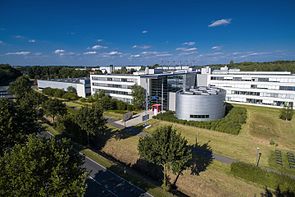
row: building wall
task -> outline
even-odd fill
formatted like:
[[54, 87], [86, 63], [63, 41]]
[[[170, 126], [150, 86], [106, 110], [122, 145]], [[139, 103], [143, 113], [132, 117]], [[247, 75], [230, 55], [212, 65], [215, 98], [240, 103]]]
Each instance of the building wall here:
[[11, 99], [13, 98], [13, 95], [10, 94], [8, 90], [9, 88], [9, 86], [0, 86], [0, 98], [4, 98]]
[[216, 95], [198, 95], [184, 94], [180, 92], [176, 92], [176, 117], [179, 119], [187, 120], [200, 121], [207, 121], [219, 119], [224, 117], [225, 111], [225, 92], [223, 91]]
[[131, 102], [133, 98], [131, 94], [132, 94], [132, 88], [135, 84], [140, 85], [140, 76], [128, 75], [91, 75], [90, 77], [91, 89], [91, 93], [92, 95], [101, 90], [105, 91], [106, 93], [107, 94], [116, 99], [121, 100], [125, 102], [131, 103]]
[[208, 85], [212, 85], [226, 90], [226, 100], [230, 102], [235, 102], [246, 103], [256, 105], [262, 105], [278, 107], [283, 107], [285, 103], [289, 103], [294, 105], [295, 99], [295, 75], [281, 75], [277, 73], [276, 75], [257, 74], [251, 73], [247, 74], [245, 73], [243, 74], [211, 74], [209, 78]]
[[39, 90], [40, 89], [49, 88], [47, 87], [53, 88], [62, 89], [65, 91], [67, 91], [67, 88], [71, 86], [75, 88], [77, 90], [77, 94], [79, 97], [83, 97], [85, 98], [88, 94], [89, 96], [90, 90], [89, 83], [87, 84], [88, 83], [84, 81], [83, 84], [77, 83], [73, 83], [57, 81], [43, 80], [39, 80], [37, 81], [38, 85]]
[[176, 109], [176, 93], [174, 92], [169, 92], [168, 98], [169, 104], [169, 109], [167, 110], [171, 111], [175, 111]]

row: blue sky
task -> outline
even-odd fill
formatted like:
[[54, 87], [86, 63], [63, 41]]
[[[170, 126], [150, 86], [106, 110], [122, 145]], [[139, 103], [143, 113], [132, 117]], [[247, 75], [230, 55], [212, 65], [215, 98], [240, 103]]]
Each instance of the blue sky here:
[[257, 1], [247, 0], [234, 1], [192, 0], [172, 0], [168, 1], [146, 0], [116, 0], [92, 1], [88, 0], [78, 1], [65, 1], [1, 0], [0, 5], [0, 63], [9, 63], [15, 65], [106, 65], [141, 64], [145, 65], [157, 63], [168, 64], [199, 64], [228, 63], [231, 59], [236, 62], [251, 61], [295, 60], [295, 0], [261, 0]]

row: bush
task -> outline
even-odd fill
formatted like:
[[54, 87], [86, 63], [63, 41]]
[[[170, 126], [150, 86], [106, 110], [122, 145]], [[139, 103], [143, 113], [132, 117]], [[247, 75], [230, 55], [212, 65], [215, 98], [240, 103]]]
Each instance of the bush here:
[[295, 192], [295, 180], [287, 176], [278, 174], [273, 172], [267, 172], [267, 171], [253, 165], [241, 162], [231, 163], [231, 171], [234, 175], [247, 180], [250, 181], [275, 189], [279, 186], [283, 191], [285, 191], [289, 190], [293, 192]]
[[67, 92], [61, 97], [68, 100], [77, 100], [78, 99], [78, 95], [77, 97], [76, 93], [71, 92]]
[[54, 92], [54, 97], [62, 98], [65, 93], [65, 91], [60, 89], [55, 89]]
[[238, 135], [240, 131], [242, 126], [246, 121], [247, 118], [246, 109], [241, 107], [233, 107], [227, 114], [224, 118], [219, 120], [213, 121], [193, 121], [181, 120], [176, 118], [174, 113], [170, 111], [163, 113], [161, 113], [153, 117], [156, 119], [172, 122], [173, 122], [186, 125], [213, 130], [226, 133]]

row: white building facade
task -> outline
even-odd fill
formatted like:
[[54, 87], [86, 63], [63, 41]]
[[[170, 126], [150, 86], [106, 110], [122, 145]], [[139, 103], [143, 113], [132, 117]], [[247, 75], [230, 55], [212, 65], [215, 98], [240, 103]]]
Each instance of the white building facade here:
[[68, 79], [61, 79], [43, 80], [39, 80], [37, 81], [38, 85], [38, 89], [41, 90], [49, 87], [52, 88], [62, 89], [66, 92], [68, 87], [72, 87], [76, 89], [77, 93], [78, 96], [81, 97], [86, 98], [86, 96], [89, 96], [91, 92], [90, 89], [90, 80], [87, 78], [70, 78]]
[[197, 82], [199, 86], [214, 86], [226, 90], [226, 101], [236, 103], [264, 106], [277, 107], [282, 107], [286, 104], [294, 105], [295, 99], [295, 75], [293, 75], [289, 72], [275, 72], [241, 71], [238, 69], [229, 69], [226, 67], [224, 67], [219, 70], [215, 70], [213, 71], [209, 68], [203, 68], [201, 73], [198, 77]]
[[121, 100], [128, 103], [131, 103], [133, 97], [132, 96], [132, 88], [135, 84], [140, 85], [140, 76], [130, 75], [90, 75], [91, 91], [92, 95], [102, 90], [107, 94], [116, 99]]
[[195, 85], [196, 72], [181, 71], [173, 72], [163, 72], [163, 70], [153, 69], [147, 69], [144, 71], [139, 72], [135, 72], [132, 74], [122, 74], [90, 75], [91, 91], [92, 95], [99, 91], [103, 90], [107, 94], [116, 99], [121, 100], [128, 103], [131, 103], [133, 98], [132, 95], [132, 88], [134, 85], [138, 85], [144, 88], [150, 98], [149, 105], [157, 104], [161, 104], [165, 110], [168, 109], [169, 92], [175, 92], [185, 87], [185, 89], [190, 88]]

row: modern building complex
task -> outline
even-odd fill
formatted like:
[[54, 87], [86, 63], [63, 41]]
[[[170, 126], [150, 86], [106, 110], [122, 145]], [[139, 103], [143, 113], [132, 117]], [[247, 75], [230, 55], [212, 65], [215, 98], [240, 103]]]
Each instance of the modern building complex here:
[[195, 89], [191, 89], [187, 91], [178, 91], [176, 94], [176, 103], [175, 101], [176, 109], [176, 116], [178, 119], [198, 121], [206, 121], [219, 119], [224, 117], [225, 111], [225, 91], [221, 89], [215, 88], [203, 87], [199, 87]]
[[176, 92], [182, 88], [188, 89], [195, 86], [196, 80], [196, 72], [184, 71], [167, 72], [163, 72], [163, 70], [155, 69], [148, 69], [148, 68], [144, 71], [135, 72], [132, 74], [125, 75], [119, 74], [95, 75], [90, 75], [91, 85], [91, 94], [94, 94], [102, 89], [106, 93], [112, 97], [126, 102], [131, 103], [132, 99], [132, 86], [137, 85], [142, 86], [146, 90], [149, 97], [150, 105], [157, 104], [161, 104], [163, 110], [168, 110], [168, 98], [169, 92]]
[[85, 97], [90, 95], [91, 93], [90, 81], [89, 78], [71, 78], [67, 79], [59, 79], [43, 80], [39, 80], [37, 81], [38, 85], [38, 89], [42, 90], [42, 89], [50, 87], [51, 88], [63, 89], [63, 90], [67, 91], [67, 88], [70, 87], [74, 87], [76, 90], [79, 97]]
[[241, 71], [238, 69], [229, 69], [226, 67], [224, 67], [219, 70], [213, 70], [212, 72], [210, 68], [203, 68], [201, 72], [198, 76], [198, 86], [213, 86], [227, 90], [226, 91], [226, 101], [231, 102], [245, 104], [278, 107], [282, 107], [286, 104], [294, 105], [295, 99], [295, 75], [293, 75], [289, 72], [275, 72]]

